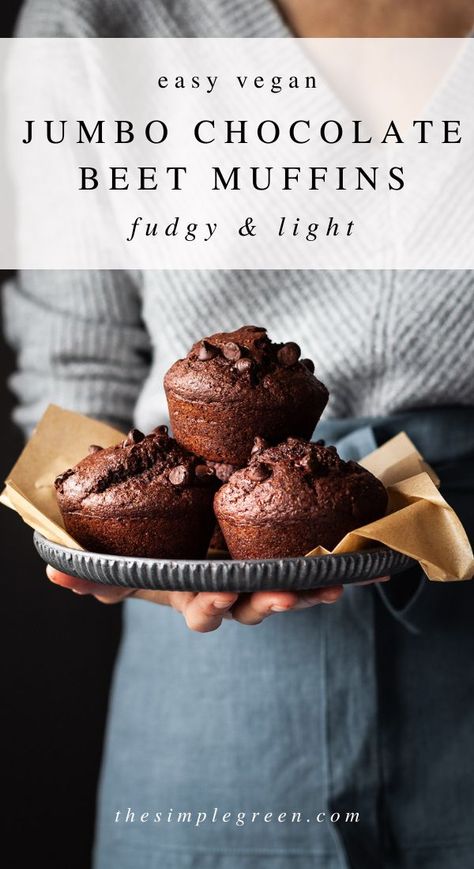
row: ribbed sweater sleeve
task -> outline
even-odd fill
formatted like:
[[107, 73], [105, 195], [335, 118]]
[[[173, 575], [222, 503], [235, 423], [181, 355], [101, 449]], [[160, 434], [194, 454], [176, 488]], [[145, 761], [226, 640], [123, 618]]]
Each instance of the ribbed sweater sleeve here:
[[8, 283], [3, 294], [6, 336], [17, 352], [17, 368], [10, 381], [10, 386], [18, 398], [15, 420], [28, 434], [50, 402], [111, 422], [121, 428], [126, 428], [132, 420], [134, 407], [148, 372], [150, 351], [148, 335], [141, 321], [141, 300], [136, 275], [125, 271], [24, 271], [17, 279]]
[[[49, 402], [108, 421], [122, 429], [130, 426], [138, 396], [149, 371], [150, 359], [150, 340], [142, 319], [141, 274], [121, 271], [23, 271], [5, 286], [3, 303], [6, 338], [17, 352], [17, 368], [9, 382], [18, 401], [13, 417], [25, 433], [29, 434]], [[58, 3], [54, 0], [26, 0], [16, 28], [16, 35], [22, 37], [86, 37], [99, 35], [95, 15], [100, 13], [100, 4], [73, 0]], [[114, 17], [109, 3], [106, 18], [110, 25]]]

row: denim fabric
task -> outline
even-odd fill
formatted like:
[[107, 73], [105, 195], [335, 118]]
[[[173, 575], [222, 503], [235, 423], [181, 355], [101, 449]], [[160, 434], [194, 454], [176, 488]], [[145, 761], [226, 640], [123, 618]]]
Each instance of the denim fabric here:
[[[176, 612], [137, 600], [127, 603], [124, 635], [115, 674], [100, 792], [94, 869], [289, 869], [452, 869], [474, 865], [474, 835], [471, 812], [474, 801], [474, 775], [473, 582], [449, 585], [423, 581], [423, 594], [409, 595], [410, 617], [417, 634], [397, 620], [374, 588], [348, 588], [338, 605], [273, 616], [252, 629], [227, 621], [214, 634], [192, 634]], [[388, 419], [341, 420], [320, 424], [316, 435], [339, 443], [345, 454], [357, 457], [400, 430], [406, 430], [440, 475], [444, 492], [473, 534], [472, 493], [474, 486], [474, 410], [454, 409], [413, 412]], [[301, 822], [235, 823], [235, 815], [228, 823], [140, 823], [141, 812], [193, 812], [206, 812], [210, 818], [215, 808], [221, 812], [301, 813]], [[359, 823], [315, 823], [317, 812], [359, 812]], [[392, 580], [391, 602], [397, 610], [406, 584], [403, 576]], [[116, 812], [135, 811], [135, 822], [115, 822]], [[420, 582], [419, 571], [413, 579], [416, 589]]]

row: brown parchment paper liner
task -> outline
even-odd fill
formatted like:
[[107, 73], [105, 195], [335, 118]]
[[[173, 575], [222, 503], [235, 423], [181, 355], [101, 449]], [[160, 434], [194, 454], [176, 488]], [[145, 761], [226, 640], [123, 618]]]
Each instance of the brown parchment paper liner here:
[[[338, 553], [360, 550], [379, 542], [408, 555], [418, 561], [431, 580], [446, 581], [471, 579], [474, 573], [474, 559], [472, 550], [460, 520], [438, 491], [439, 480], [407, 436], [401, 433], [359, 462], [380, 478], [388, 488], [389, 498], [388, 514], [382, 519], [351, 532], [332, 551]], [[125, 435], [110, 426], [50, 404], [7, 479], [5, 488], [0, 497], [2, 503], [18, 512], [25, 522], [53, 542], [76, 549], [82, 549], [65, 531], [57, 504], [53, 482], [56, 476], [86, 456], [90, 443], [106, 447], [118, 443]], [[307, 555], [326, 554], [327, 550], [319, 547]]]
[[90, 444], [98, 444], [104, 447], [115, 445], [125, 437], [122, 433], [108, 425], [50, 404], [5, 482], [5, 488], [0, 496], [0, 502], [18, 512], [25, 522], [53, 542], [76, 549], [83, 549], [65, 530], [57, 503], [53, 481], [60, 473], [76, 464], [87, 454]]

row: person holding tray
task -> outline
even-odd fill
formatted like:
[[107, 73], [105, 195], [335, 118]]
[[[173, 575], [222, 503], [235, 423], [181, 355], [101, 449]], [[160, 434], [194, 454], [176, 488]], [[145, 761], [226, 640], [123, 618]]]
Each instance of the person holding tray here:
[[[51, 581], [109, 604], [125, 599], [125, 627], [115, 674], [100, 789], [95, 869], [276, 869], [320, 867], [327, 869], [452, 869], [471, 865], [474, 841], [469, 808], [474, 802], [472, 674], [474, 586], [428, 584], [419, 570], [371, 588], [330, 589], [301, 594], [264, 592], [248, 595], [135, 592], [95, 586], [48, 569]], [[126, 431], [134, 423], [145, 430], [166, 422], [166, 408], [159, 403], [163, 373], [201, 335], [262, 317], [274, 337], [298, 336], [330, 391], [332, 403], [317, 432], [346, 457], [360, 458], [403, 429], [438, 472], [443, 492], [473, 534], [474, 445], [473, 278], [470, 272], [118, 272], [22, 272], [6, 290], [7, 331], [20, 356], [12, 385], [18, 397], [16, 420], [29, 433], [49, 401], [106, 420]], [[474, 0], [404, 2], [280, 0], [211, 0], [206, 4], [124, 0], [118, 5], [69, 0], [64, 4], [32, 0], [25, 5], [18, 36], [389, 36], [428, 37], [468, 35], [474, 22]]]

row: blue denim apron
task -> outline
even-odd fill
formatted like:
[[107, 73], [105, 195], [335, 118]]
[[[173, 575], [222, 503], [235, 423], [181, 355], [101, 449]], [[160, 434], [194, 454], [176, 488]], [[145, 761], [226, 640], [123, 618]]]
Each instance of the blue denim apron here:
[[[474, 742], [474, 630], [474, 583], [442, 584], [424, 581], [418, 568], [382, 587], [348, 588], [337, 605], [270, 617], [257, 627], [245, 627], [227, 620], [217, 632], [201, 635], [188, 631], [182, 618], [172, 610], [135, 600], [126, 604], [124, 635], [115, 674], [100, 789], [94, 869], [289, 869], [461, 869], [474, 866]], [[411, 412], [387, 418], [329, 421], [318, 426], [317, 435], [337, 444], [343, 456], [358, 458], [403, 429], [440, 474], [443, 491], [474, 537], [474, 409], [447, 408]]]

